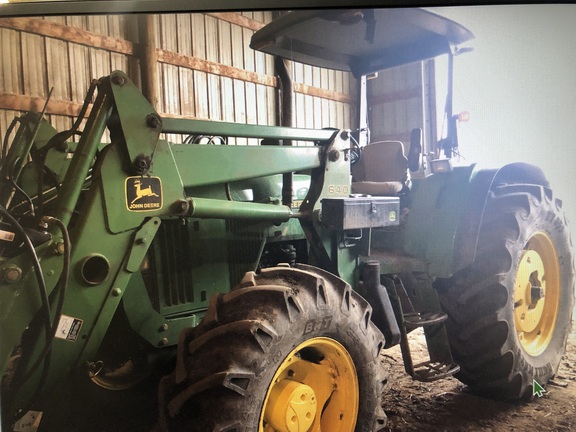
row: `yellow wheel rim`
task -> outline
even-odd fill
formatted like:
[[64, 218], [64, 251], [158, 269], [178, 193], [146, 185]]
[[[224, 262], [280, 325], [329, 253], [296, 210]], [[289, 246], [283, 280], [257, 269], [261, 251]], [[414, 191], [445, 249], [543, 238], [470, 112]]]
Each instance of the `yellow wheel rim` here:
[[276, 371], [266, 394], [260, 418], [259, 432], [351, 432], [355, 427], [359, 402], [358, 380], [353, 361], [346, 349], [337, 341], [324, 337], [308, 339], [292, 350]]
[[537, 232], [531, 237], [522, 253], [515, 281], [514, 294], [514, 312], [516, 329], [520, 343], [524, 349], [529, 355], [538, 356], [547, 348], [552, 338], [556, 322], [560, 299], [561, 281], [558, 257], [555, 246], [547, 233], [543, 232]]

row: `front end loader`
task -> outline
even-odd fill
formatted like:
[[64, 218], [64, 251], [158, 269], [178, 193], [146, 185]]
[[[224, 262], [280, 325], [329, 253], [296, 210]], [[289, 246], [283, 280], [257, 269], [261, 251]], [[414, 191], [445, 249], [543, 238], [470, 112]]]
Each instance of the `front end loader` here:
[[[26, 113], [14, 120], [0, 166], [0, 363], [3, 430], [82, 431], [329, 431], [381, 431], [387, 422], [382, 401], [388, 379], [380, 354], [400, 344], [406, 372], [417, 380], [430, 381], [453, 375], [483, 395], [513, 398], [530, 398], [533, 379], [543, 386], [556, 372], [569, 331], [573, 301], [574, 267], [570, 239], [561, 208], [540, 168], [518, 163], [493, 170], [451, 166], [447, 155], [458, 144], [453, 134], [428, 151], [416, 132], [406, 156], [398, 142], [358, 145], [354, 131], [334, 129], [317, 130], [170, 118], [159, 115], [125, 73], [118, 71], [93, 82], [80, 117], [69, 131], [56, 132], [39, 113]], [[452, 53], [455, 47], [473, 35], [456, 23], [422, 10], [379, 9], [351, 11], [307, 11], [289, 13], [253, 35], [252, 47], [318, 66], [349, 70], [358, 77], [381, 69]], [[423, 326], [430, 355], [429, 362], [414, 364], [407, 334]], [[410, 172], [420, 170], [424, 152], [434, 173], [410, 180]], [[259, 146], [226, 145], [229, 137], [257, 138]], [[164, 139], [164, 133], [190, 137], [177, 145]], [[356, 43], [342, 41], [343, 35], [356, 35]]]

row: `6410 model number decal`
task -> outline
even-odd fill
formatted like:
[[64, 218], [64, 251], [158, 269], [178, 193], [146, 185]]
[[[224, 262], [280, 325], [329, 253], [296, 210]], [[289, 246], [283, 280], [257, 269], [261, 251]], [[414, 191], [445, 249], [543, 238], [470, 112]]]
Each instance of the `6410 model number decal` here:
[[328, 187], [328, 191], [329, 195], [344, 195], [346, 196], [350, 194], [350, 189], [349, 185], [343, 184], [345, 185], [329, 185]]
[[137, 212], [144, 211], [152, 211], [161, 209], [163, 205], [162, 192], [162, 185], [160, 177], [127, 177], [125, 183], [125, 199], [127, 210]]

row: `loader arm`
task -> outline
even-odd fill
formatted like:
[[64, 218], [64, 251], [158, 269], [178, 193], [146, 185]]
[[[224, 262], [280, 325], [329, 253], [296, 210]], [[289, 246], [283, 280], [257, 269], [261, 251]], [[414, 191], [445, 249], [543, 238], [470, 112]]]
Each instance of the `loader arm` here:
[[[3, 261], [0, 270], [3, 276], [0, 298], [0, 369], [3, 375], [17, 369], [30, 376], [17, 390], [12, 407], [23, 407], [41, 387], [46, 395], [73, 369], [92, 376], [98, 373], [96, 355], [127, 289], [140, 279], [141, 264], [148, 259], [151, 244], [163, 222], [188, 219], [245, 221], [275, 227], [275, 232], [293, 232], [291, 219], [299, 218], [305, 228], [299, 237], [314, 237], [313, 253], [320, 255], [318, 262], [349, 279], [356, 277], [356, 258], [349, 248], [338, 248], [337, 233], [321, 226], [318, 217], [323, 197], [347, 197], [350, 189], [348, 134], [335, 130], [312, 130], [161, 118], [123, 72], [115, 72], [98, 83], [98, 94], [54, 202], [47, 206], [46, 213], [60, 220], [69, 230], [71, 241], [70, 276], [62, 308], [56, 306], [63, 288], [58, 284], [64, 264], [62, 252], [63, 233], [50, 225], [45, 242], [34, 246], [45, 281], [45, 294], [33, 272], [29, 252], [23, 251]], [[272, 200], [268, 203], [232, 200], [225, 193], [230, 183], [267, 177], [288, 172], [312, 173], [312, 186], [299, 212]], [[259, 138], [276, 142], [296, 140], [308, 142], [306, 146], [226, 146], [173, 144], [159, 138], [161, 133], [197, 134]], [[161, 323], [168, 322], [171, 329], [157, 336], [148, 329], [144, 337], [159, 348], [176, 344], [181, 328], [196, 326], [207, 305], [195, 307], [170, 319], [164, 318], [145, 300], [137, 302]], [[49, 299], [51, 329], [57, 333], [48, 350], [44, 341], [44, 327], [37, 324], [48, 309], [42, 295]], [[231, 282], [223, 278], [211, 290], [228, 292]], [[136, 308], [126, 305], [128, 319], [133, 323], [140, 320]], [[30, 370], [35, 363], [45, 364], [48, 358], [53, 359], [47, 373], [41, 366]], [[111, 144], [102, 146], [106, 129], [109, 133]], [[23, 345], [22, 336], [25, 332], [29, 342]], [[22, 151], [16, 144], [10, 151]]]

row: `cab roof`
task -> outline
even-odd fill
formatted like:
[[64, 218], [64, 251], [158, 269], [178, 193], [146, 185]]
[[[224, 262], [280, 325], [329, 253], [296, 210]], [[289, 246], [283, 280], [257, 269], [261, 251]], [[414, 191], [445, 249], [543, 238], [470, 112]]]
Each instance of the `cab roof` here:
[[352, 72], [357, 77], [393, 67], [432, 58], [449, 52], [456, 46], [470, 40], [474, 37], [468, 29], [453, 21], [431, 12], [422, 9], [408, 8], [383, 8], [381, 9], [354, 9], [304, 10], [292, 11], [268, 24], [253, 35], [250, 46], [254, 49], [267, 53], [314, 66]]

